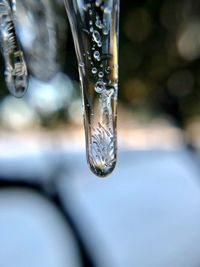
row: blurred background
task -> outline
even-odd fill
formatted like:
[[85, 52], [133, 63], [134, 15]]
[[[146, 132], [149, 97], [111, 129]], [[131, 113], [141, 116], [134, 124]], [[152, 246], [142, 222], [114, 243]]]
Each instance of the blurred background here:
[[1, 56], [0, 73], [0, 261], [0, 266], [12, 267], [37, 266], [50, 267], [75, 266], [124, 267], [200, 267], [200, 261], [200, 163], [199, 159], [200, 139], [200, 2], [196, 0], [149, 0], [121, 1], [120, 40], [120, 76], [118, 114], [118, 136], [119, 152], [117, 167], [112, 176], [105, 179], [99, 179], [90, 172], [86, 162], [81, 100], [76, 57], [72, 37], [62, 0], [21, 0], [16, 2], [16, 31], [24, 52], [29, 72], [29, 88], [24, 98], [16, 99], [8, 93], [4, 79], [4, 62]]

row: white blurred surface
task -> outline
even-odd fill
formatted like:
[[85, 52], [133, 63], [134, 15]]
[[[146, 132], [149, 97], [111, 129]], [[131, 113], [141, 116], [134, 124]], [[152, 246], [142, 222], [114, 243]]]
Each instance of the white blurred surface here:
[[188, 153], [183, 151], [177, 152], [165, 152], [154, 151], [150, 152], [128, 152], [120, 153], [117, 168], [112, 176], [106, 179], [98, 179], [92, 175], [78, 157], [70, 157], [71, 165], [76, 164], [76, 168], [70, 168], [70, 177], [64, 177], [60, 187], [65, 204], [75, 219], [84, 239], [86, 244], [94, 256], [98, 266], [105, 267], [199, 267], [200, 265], [200, 189], [199, 170]]
[[[49, 181], [57, 184], [61, 198], [76, 224], [87, 248], [98, 267], [200, 267], [200, 171], [198, 161], [187, 151], [183, 149], [178, 151], [129, 151], [119, 152], [119, 157], [117, 167], [112, 176], [104, 179], [97, 178], [90, 172], [85, 161], [85, 154], [76, 150], [64, 153], [57, 150], [51, 153], [34, 154], [21, 157], [14, 156], [0, 160], [1, 173], [10, 177], [20, 177], [29, 181], [37, 177], [43, 183]], [[2, 218], [4, 217], [1, 204], [0, 209], [0, 230], [5, 229], [9, 232], [13, 224], [11, 216], [8, 226], [1, 227]], [[51, 227], [43, 242], [54, 245], [55, 254], [60, 246], [49, 241], [50, 235], [55, 232]], [[19, 240], [25, 227], [19, 229]], [[14, 207], [10, 210], [11, 214], [15, 214]], [[51, 266], [42, 264], [33, 266]], [[31, 253], [36, 253], [30, 246]], [[52, 254], [48, 247], [48, 255]], [[5, 242], [8, 250], [10, 245]], [[24, 216], [21, 212], [20, 219]], [[1, 265], [1, 253], [0, 255], [0, 267]], [[5, 265], [10, 267], [17, 265]], [[58, 257], [63, 257], [59, 253]]]
[[61, 215], [53, 205], [42, 197], [30, 190], [5, 189], [1, 189], [0, 194], [0, 267], [49, 267], [80, 267], [80, 259], [76, 244], [70, 229]]

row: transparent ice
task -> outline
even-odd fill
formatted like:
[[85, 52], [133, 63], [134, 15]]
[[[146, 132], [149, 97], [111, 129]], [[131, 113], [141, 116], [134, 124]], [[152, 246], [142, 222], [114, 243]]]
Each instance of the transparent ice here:
[[5, 0], [0, 0], [0, 43], [1, 49], [5, 64], [5, 78], [7, 87], [10, 92], [16, 97], [22, 97], [25, 93], [27, 89], [27, 69], [23, 53], [17, 39], [15, 29], [12, 10], [9, 1]]
[[119, 0], [65, 0], [66, 7], [72, 30], [79, 66], [79, 71], [81, 83], [83, 100], [84, 119], [86, 138], [86, 144], [87, 158], [91, 169], [96, 175], [104, 177], [112, 172], [116, 164], [117, 150], [116, 121], [116, 113], [118, 89], [118, 31], [119, 9]]

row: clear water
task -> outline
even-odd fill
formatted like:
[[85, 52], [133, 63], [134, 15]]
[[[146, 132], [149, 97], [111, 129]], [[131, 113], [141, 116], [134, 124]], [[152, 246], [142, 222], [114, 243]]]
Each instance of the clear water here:
[[119, 0], [65, 0], [67, 10], [72, 30], [79, 64], [79, 71], [82, 89], [84, 117], [86, 140], [87, 159], [91, 169], [96, 175], [104, 177], [112, 172], [116, 164], [117, 150], [116, 122], [117, 116], [116, 110], [117, 106], [118, 84], [118, 32], [119, 4]]
[[22, 50], [21, 49], [16, 36], [12, 12], [8, 1], [4, 0], [0, 0], [0, 41], [2, 54], [4, 58], [5, 64], [5, 78], [8, 90], [16, 97], [22, 97], [25, 93], [27, 89], [27, 69]]

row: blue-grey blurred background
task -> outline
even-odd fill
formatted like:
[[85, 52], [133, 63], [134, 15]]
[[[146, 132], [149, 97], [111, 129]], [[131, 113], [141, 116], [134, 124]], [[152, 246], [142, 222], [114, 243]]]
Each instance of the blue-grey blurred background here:
[[118, 141], [119, 147], [117, 167], [112, 175], [105, 179], [99, 179], [90, 172], [86, 162], [81, 100], [77, 63], [71, 34], [63, 2], [47, 0], [16, 0], [16, 31], [24, 51], [29, 73], [29, 87], [26, 96], [21, 99], [16, 99], [7, 92], [4, 79], [4, 63], [2, 57], [0, 67], [0, 235], [0, 267], [84, 267], [200, 267], [200, 162], [199, 158], [200, 136], [200, 2], [196, 0], [149, 0], [121, 1], [120, 40], [120, 81], [118, 111]]

